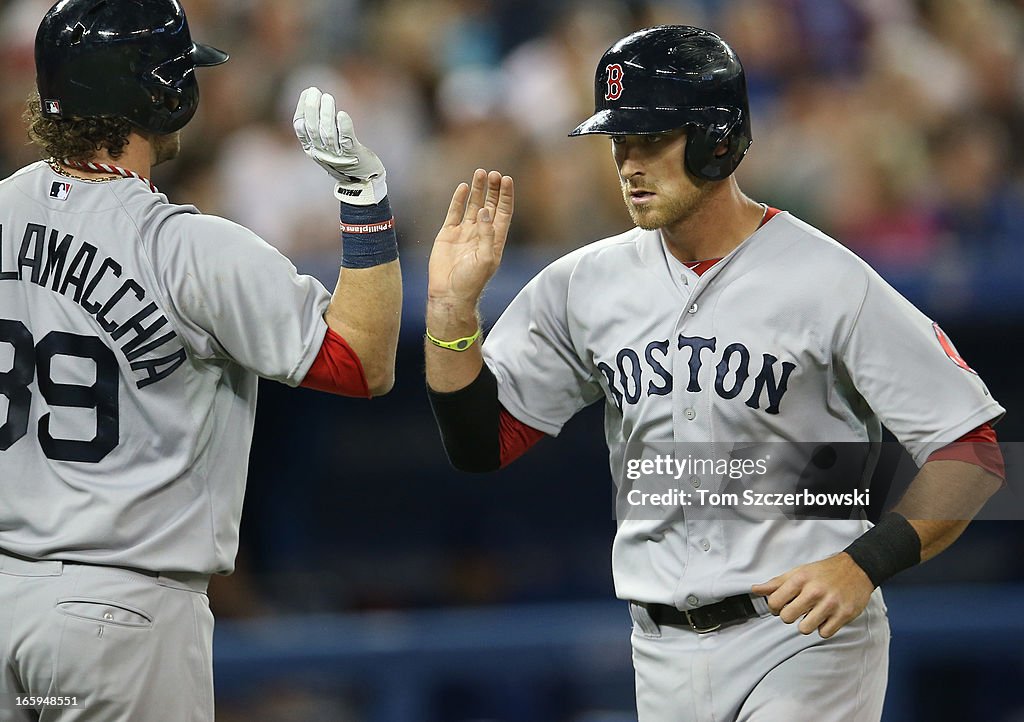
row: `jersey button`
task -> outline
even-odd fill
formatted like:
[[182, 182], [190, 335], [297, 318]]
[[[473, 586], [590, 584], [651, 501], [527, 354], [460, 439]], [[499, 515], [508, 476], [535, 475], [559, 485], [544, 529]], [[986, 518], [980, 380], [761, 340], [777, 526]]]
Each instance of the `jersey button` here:
[[699, 488], [701, 484], [701, 482], [700, 478], [694, 476], [690, 478], [690, 482], [694, 488]]
[[695, 420], [696, 416], [696, 411], [692, 408], [686, 408], [684, 411], [684, 415], [687, 420], [691, 421]]
[[694, 595], [689, 595], [686, 599], [687, 604], [694, 607], [698, 606], [700, 601], [699, 598]]
[[698, 305], [695, 301], [689, 308], [687, 313], [694, 314], [698, 311]]
[[701, 540], [701, 546], [704, 551], [709, 551], [711, 547], [710, 541], [706, 539], [702, 539], [704, 540]]

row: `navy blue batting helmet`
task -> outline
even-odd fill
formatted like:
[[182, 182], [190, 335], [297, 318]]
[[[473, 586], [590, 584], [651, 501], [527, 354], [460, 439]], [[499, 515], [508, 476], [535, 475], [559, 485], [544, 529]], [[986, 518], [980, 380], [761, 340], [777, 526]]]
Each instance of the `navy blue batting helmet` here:
[[[686, 126], [688, 133], [685, 161], [687, 169], [696, 176], [708, 180], [722, 180], [732, 173], [745, 155], [752, 137], [744, 71], [737, 55], [717, 34], [696, 27], [676, 25], [665, 25], [640, 30], [616, 42], [602, 56], [595, 75], [595, 113], [571, 132], [571, 136], [595, 133], [614, 135], [652, 134]], [[716, 150], [723, 142], [728, 145], [725, 154], [717, 155]]]
[[200, 98], [194, 68], [221, 64], [229, 58], [225, 52], [192, 41], [184, 11], [178, 0], [62, 0], [55, 4], [42, 20], [36, 35], [35, 50], [38, 89], [44, 118], [122, 117], [151, 134], [167, 134], [183, 128], [195, 113]]

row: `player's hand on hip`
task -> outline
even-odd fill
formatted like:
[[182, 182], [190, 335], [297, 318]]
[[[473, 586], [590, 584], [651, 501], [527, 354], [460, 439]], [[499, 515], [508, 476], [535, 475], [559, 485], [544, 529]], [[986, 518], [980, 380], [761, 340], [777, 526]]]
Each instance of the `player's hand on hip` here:
[[358, 205], [370, 205], [380, 202], [387, 193], [385, 168], [375, 153], [359, 142], [355, 135], [352, 120], [345, 111], [337, 109], [334, 97], [311, 86], [300, 94], [293, 120], [293, 127], [304, 152], [322, 167], [336, 180], [335, 195], [342, 202]]
[[873, 583], [849, 555], [843, 552], [823, 560], [797, 567], [764, 583], [753, 585], [752, 594], [766, 596], [770, 610], [788, 624], [800, 620], [799, 631], [808, 635], [817, 629], [822, 638], [829, 638], [846, 624], [861, 614], [867, 605], [874, 588]]
[[497, 171], [487, 172], [479, 168], [474, 174], [471, 186], [463, 182], [456, 188], [443, 225], [436, 237], [430, 256], [428, 271], [428, 296], [429, 300], [475, 305], [488, 281], [494, 274], [500, 263], [514, 209], [514, 186], [512, 178]]

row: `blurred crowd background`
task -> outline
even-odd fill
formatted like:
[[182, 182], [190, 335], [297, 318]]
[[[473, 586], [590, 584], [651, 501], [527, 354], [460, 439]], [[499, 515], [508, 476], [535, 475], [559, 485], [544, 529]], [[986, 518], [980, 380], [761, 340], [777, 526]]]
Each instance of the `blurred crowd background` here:
[[[1024, 135], [1024, 0], [428, 0], [184, 0], [194, 37], [231, 53], [228, 65], [199, 71], [202, 101], [196, 118], [185, 130], [181, 158], [155, 170], [153, 180], [172, 199], [245, 224], [332, 288], [338, 264], [337, 210], [328, 177], [301, 153], [290, 126], [295, 100], [309, 84], [333, 93], [353, 118], [359, 137], [385, 162], [400, 235], [407, 299], [396, 389], [386, 399], [356, 403], [272, 385], [263, 386], [237, 574], [214, 585], [211, 597], [220, 619], [278, 614], [609, 598], [612, 495], [597, 409], [589, 409], [556, 441], [546, 441], [512, 467], [486, 480], [458, 475], [447, 467], [423, 392], [421, 344], [425, 259], [455, 185], [478, 167], [499, 169], [517, 179], [517, 206], [507, 258], [487, 300], [489, 321], [535, 270], [571, 248], [629, 228], [605, 138], [567, 139], [566, 134], [592, 111], [595, 62], [613, 41], [637, 28], [662, 23], [697, 24], [719, 32], [736, 49], [747, 70], [755, 141], [737, 176], [749, 196], [795, 213], [852, 248], [943, 325], [1010, 414], [998, 428], [1002, 441], [1019, 441], [1022, 386], [1014, 345], [1024, 319]], [[50, 0], [0, 0], [0, 176], [36, 159], [20, 117], [33, 82], [33, 37]], [[903, 585], [926, 581], [1007, 582], [1024, 580], [1024, 537], [1014, 523], [979, 523], [945, 556], [902, 577]]]
[[[297, 152], [289, 121], [299, 90], [314, 83], [333, 93], [354, 118], [357, 132], [385, 161], [407, 256], [426, 253], [454, 185], [478, 166], [499, 168], [520, 180], [514, 243], [549, 257], [627, 226], [603, 139], [567, 139], [566, 135], [592, 108], [594, 65], [607, 45], [631, 29], [668, 21], [702, 25], [720, 33], [736, 48], [748, 72], [755, 143], [739, 173], [749, 194], [797, 213], [879, 264], [918, 279], [950, 308], [982, 292], [971, 281], [1018, 262], [1024, 221], [1021, 180], [1024, 146], [1020, 139], [1024, 77], [1021, 72], [1023, 3], [1018, 0], [696, 0], [609, 2], [598, 0], [190, 0], [186, 4], [194, 35], [232, 53], [228, 66], [200, 70], [203, 100], [178, 163], [158, 172], [160, 186], [174, 198], [247, 224], [310, 271], [337, 254], [333, 207], [324, 201], [322, 172]], [[31, 39], [49, 0], [0, 1], [0, 168], [13, 169], [35, 158], [21, 131], [20, 112], [33, 76]]]

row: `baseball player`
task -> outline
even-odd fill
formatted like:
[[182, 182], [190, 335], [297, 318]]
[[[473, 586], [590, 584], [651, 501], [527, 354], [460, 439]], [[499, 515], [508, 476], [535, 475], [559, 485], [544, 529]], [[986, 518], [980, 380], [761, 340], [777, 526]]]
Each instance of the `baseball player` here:
[[[601, 400], [619, 513], [612, 555], [615, 594], [629, 603], [640, 722], [727, 720], [856, 722], [880, 719], [885, 687], [889, 630], [879, 585], [894, 574], [938, 553], [952, 542], [1000, 482], [1002, 462], [991, 426], [1004, 412], [940, 330], [851, 252], [799, 219], [744, 196], [733, 174], [752, 141], [743, 68], [732, 49], [714, 33], [686, 26], [660, 26], [633, 33], [613, 45], [597, 64], [595, 113], [570, 134], [607, 134], [633, 230], [577, 249], [543, 269], [514, 299], [482, 344], [477, 301], [500, 260], [513, 209], [512, 180], [477, 170], [470, 185], [459, 185], [430, 257], [425, 366], [431, 401], [450, 460], [464, 471], [491, 471], [508, 464], [544, 435], [556, 436], [570, 416]], [[636, 506], [631, 471], [655, 449], [683, 451], [772, 442], [878, 442], [883, 422], [922, 467], [900, 504], [873, 527], [859, 508], [845, 518], [740, 518], [695, 507], [703, 491], [721, 489], [718, 472], [681, 475], [676, 503], [656, 514]]]
[[175, 156], [182, 129], [198, 108], [197, 67], [224, 63], [228, 54], [193, 41], [179, 0], [62, 0], [42, 19], [35, 42], [38, 96], [29, 102], [30, 135], [47, 156], [0, 183], [0, 720], [207, 721], [214, 719], [211, 615], [205, 589], [210, 575], [233, 570], [259, 377], [361, 398], [386, 393], [392, 385], [402, 296], [397, 247], [383, 164], [354, 135], [351, 121], [330, 96], [310, 87], [299, 98], [293, 125], [303, 150], [332, 176], [341, 205], [342, 269], [333, 295], [251, 231], [186, 205], [174, 205], [147, 179], [152, 166]]

